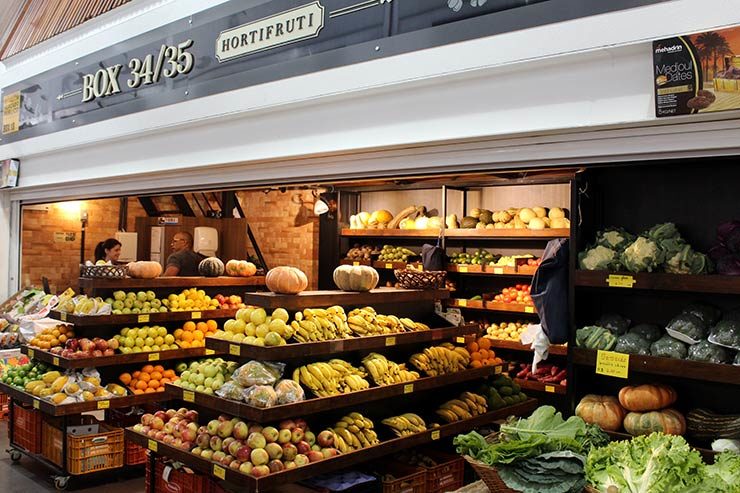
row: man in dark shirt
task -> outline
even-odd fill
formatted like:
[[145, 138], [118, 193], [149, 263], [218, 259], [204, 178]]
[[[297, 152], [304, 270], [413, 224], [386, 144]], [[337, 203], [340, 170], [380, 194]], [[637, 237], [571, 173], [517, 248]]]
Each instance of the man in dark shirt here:
[[198, 265], [205, 257], [197, 253], [192, 250], [193, 242], [193, 236], [187, 232], [179, 232], [175, 234], [171, 243], [171, 248], [173, 252], [168, 258], [163, 276], [199, 276]]

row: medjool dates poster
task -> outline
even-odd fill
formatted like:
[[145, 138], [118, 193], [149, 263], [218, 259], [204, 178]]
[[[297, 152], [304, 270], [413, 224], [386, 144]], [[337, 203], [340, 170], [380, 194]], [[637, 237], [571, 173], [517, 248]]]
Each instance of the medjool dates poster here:
[[656, 116], [660, 117], [740, 109], [740, 27], [726, 29], [706, 32], [654, 41], [653, 46], [655, 101]]

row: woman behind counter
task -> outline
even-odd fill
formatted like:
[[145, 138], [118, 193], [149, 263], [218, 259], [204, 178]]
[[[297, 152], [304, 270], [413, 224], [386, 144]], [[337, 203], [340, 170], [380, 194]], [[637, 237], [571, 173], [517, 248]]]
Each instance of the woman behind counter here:
[[95, 259], [96, 263], [100, 261], [116, 265], [121, 254], [121, 248], [122, 244], [114, 238], [109, 238], [98, 243], [95, 249]]

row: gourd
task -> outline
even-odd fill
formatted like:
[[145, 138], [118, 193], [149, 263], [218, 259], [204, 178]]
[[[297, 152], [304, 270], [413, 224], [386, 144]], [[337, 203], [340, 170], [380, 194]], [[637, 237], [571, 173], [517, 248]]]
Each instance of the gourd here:
[[615, 396], [604, 396], [592, 394], [588, 394], [582, 398], [576, 408], [575, 414], [583, 419], [585, 422], [599, 425], [602, 429], [610, 431], [616, 431], [620, 429], [626, 413]]
[[677, 399], [677, 393], [672, 387], [660, 384], [647, 384], [634, 387], [630, 386], [623, 387], [619, 393], [619, 402], [626, 410], [640, 412], [658, 410], [672, 405]]
[[307, 275], [297, 268], [289, 266], [280, 266], [272, 269], [268, 272], [265, 279], [265, 283], [268, 289], [272, 292], [282, 294], [297, 294], [306, 289], [308, 285]]
[[160, 263], [155, 261], [138, 261], [134, 262], [130, 262], [127, 266], [130, 277], [137, 278], [152, 279], [158, 277], [162, 272], [162, 267]]
[[633, 435], [646, 435], [655, 432], [662, 432], [666, 434], [679, 435], [683, 435], [686, 430], [686, 422], [684, 416], [679, 412], [674, 409], [668, 408], [661, 411], [653, 411], [644, 413], [632, 412], [628, 413], [624, 420], [624, 427], [627, 432]]
[[377, 285], [379, 281], [379, 274], [374, 268], [366, 266], [360, 266], [340, 265], [334, 270], [333, 279], [338, 288], [344, 291], [368, 291], [374, 289]]
[[248, 277], [252, 276], [256, 274], [256, 267], [253, 263], [243, 260], [238, 260], [232, 259], [227, 262], [225, 266], [225, 272], [227, 276], [238, 277]]
[[200, 262], [198, 268], [198, 272], [202, 275], [208, 277], [217, 277], [223, 275], [225, 268], [223, 262], [219, 258], [215, 257], [208, 257]]

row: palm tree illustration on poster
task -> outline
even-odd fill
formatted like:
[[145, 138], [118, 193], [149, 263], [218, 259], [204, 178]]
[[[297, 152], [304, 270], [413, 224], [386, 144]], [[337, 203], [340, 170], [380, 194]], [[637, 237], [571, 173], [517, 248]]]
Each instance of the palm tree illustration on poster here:
[[709, 112], [740, 109], [740, 27], [716, 31], [710, 31], [688, 36], [688, 38], [695, 48], [698, 55], [703, 77], [703, 89], [714, 93], [716, 99], [708, 107], [698, 110], [702, 112]]

